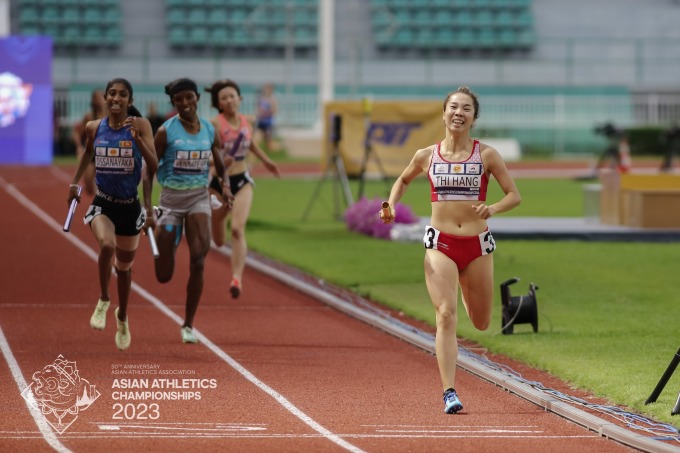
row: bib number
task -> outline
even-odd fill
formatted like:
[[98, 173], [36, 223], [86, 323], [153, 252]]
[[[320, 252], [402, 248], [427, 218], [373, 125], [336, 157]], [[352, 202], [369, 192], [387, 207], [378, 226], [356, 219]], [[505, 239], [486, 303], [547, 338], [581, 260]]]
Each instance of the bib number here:
[[439, 238], [440, 231], [435, 228], [429, 225], [427, 225], [425, 229], [425, 235], [424, 233], [423, 241], [425, 248], [437, 250], [437, 245]]
[[480, 245], [482, 255], [486, 255], [492, 253], [496, 248], [495, 240], [489, 231], [484, 231], [479, 235]]

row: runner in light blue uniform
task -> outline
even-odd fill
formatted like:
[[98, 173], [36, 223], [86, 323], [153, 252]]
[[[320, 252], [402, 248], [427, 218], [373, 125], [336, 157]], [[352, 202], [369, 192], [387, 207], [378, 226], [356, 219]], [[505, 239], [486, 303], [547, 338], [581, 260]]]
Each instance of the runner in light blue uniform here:
[[177, 190], [186, 190], [202, 188], [206, 188], [208, 184], [209, 164], [215, 137], [215, 128], [209, 121], [199, 117], [200, 127], [197, 134], [191, 134], [185, 129], [179, 116], [176, 115], [164, 122], [163, 126], [166, 130], [167, 140], [167, 148], [159, 163], [157, 178], [162, 187]]
[[[159, 161], [157, 179], [162, 187], [155, 232], [159, 255], [155, 260], [156, 279], [162, 283], [170, 282], [174, 271], [176, 250], [185, 228], [190, 254], [190, 274], [187, 286], [185, 318], [180, 334], [184, 343], [198, 343], [192, 328], [203, 287], [204, 261], [210, 247], [211, 234], [210, 225], [211, 208], [208, 187], [209, 164], [212, 156], [218, 176], [225, 177], [220, 139], [211, 123], [197, 115], [199, 95], [195, 81], [182, 77], [170, 83], [164, 89], [178, 113], [163, 124], [157, 131], [154, 142]], [[151, 209], [150, 201], [154, 172], [147, 172], [144, 176], [144, 193], [147, 210]]]

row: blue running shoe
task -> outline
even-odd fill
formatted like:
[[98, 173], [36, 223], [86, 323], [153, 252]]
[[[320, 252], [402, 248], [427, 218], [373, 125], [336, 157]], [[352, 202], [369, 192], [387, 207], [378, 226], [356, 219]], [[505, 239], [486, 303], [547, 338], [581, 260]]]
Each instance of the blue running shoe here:
[[448, 389], [444, 394], [443, 398], [445, 405], [444, 412], [448, 414], [454, 414], [463, 409], [463, 406], [459, 399], [455, 390], [453, 389]]

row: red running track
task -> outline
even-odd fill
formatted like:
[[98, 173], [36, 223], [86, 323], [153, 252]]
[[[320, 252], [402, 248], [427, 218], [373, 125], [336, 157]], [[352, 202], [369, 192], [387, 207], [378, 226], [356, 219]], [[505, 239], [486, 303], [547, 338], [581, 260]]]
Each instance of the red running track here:
[[[88, 321], [98, 296], [95, 244], [87, 227], [81, 221], [88, 199], [79, 208], [70, 234], [61, 231], [67, 208], [65, 201], [69, 176], [59, 169], [46, 167], [4, 167], [0, 169], [0, 231], [4, 239], [0, 272], [0, 346], [4, 359], [0, 361], [0, 405], [0, 451], [26, 452], [53, 451], [93, 452], [106, 451], [309, 451], [313, 452], [474, 451], [618, 452], [631, 450], [542, 409], [464, 371], [459, 371], [458, 386], [466, 410], [456, 415], [443, 414], [435, 357], [332, 309], [253, 270], [246, 270], [244, 295], [235, 302], [228, 296], [229, 266], [227, 258], [211, 251], [207, 259], [204, 295], [195, 321], [202, 343], [197, 345], [182, 345], [179, 334], [188, 270], [188, 257], [185, 243], [179, 247], [175, 277], [164, 286], [155, 281], [149, 245], [143, 238], [135, 264], [129, 314], [132, 343], [129, 351], [119, 352], [114, 345], [115, 323], [111, 308], [104, 332], [91, 330]], [[20, 393], [35, 373], [56, 362], [59, 356], [74, 363], [80, 378], [95, 386], [100, 395], [89, 407], [70, 416], [73, 423], [58, 434], [44, 420], [58, 426], [55, 415], [31, 412]], [[173, 383], [183, 387], [171, 389], [123, 389], [115, 387], [125, 379], [138, 386]], [[186, 400], [157, 400], [142, 393], [138, 399], [120, 399], [132, 392], [192, 397]], [[111, 284], [113, 305], [117, 299], [114, 277]], [[191, 389], [196, 381], [208, 388]], [[61, 373], [63, 386], [69, 385]]]

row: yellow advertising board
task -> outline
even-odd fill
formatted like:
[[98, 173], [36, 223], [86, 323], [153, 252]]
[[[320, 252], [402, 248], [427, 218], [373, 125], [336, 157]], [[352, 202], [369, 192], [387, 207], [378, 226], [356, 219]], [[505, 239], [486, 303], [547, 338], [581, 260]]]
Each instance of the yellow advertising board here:
[[[337, 150], [342, 157], [348, 176], [358, 176], [364, 163], [368, 174], [381, 174], [381, 166], [386, 176], [397, 177], [408, 164], [417, 150], [441, 141], [444, 137], [442, 101], [388, 101], [370, 102], [366, 100], [355, 101], [333, 101], [325, 105], [324, 140], [326, 153], [323, 164], [326, 164], [337, 143]], [[334, 125], [337, 117], [340, 117], [338, 139], [335, 139]], [[371, 153], [366, 152], [366, 143], [370, 143]]]

